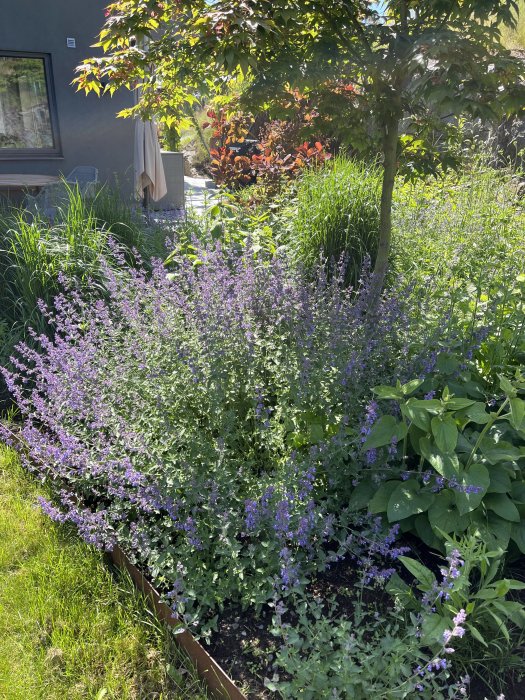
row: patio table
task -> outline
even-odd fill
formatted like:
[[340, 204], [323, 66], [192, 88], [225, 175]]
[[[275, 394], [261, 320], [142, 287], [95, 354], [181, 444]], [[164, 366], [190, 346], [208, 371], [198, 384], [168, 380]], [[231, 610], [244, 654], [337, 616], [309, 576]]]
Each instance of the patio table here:
[[56, 176], [33, 174], [0, 174], [0, 190], [6, 189], [9, 190], [38, 190], [48, 185], [60, 182], [60, 178]]

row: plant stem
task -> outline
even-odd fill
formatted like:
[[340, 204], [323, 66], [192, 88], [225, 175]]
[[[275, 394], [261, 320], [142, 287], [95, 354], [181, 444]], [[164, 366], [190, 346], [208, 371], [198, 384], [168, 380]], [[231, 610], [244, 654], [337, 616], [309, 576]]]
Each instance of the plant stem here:
[[483, 429], [479, 435], [470, 455], [467, 463], [465, 467], [465, 471], [468, 471], [469, 467], [470, 467], [479, 446], [482, 440], [488, 431], [496, 421], [497, 421], [506, 405], [510, 402], [508, 396], [501, 406], [496, 414], [491, 414], [492, 419], [485, 425]]

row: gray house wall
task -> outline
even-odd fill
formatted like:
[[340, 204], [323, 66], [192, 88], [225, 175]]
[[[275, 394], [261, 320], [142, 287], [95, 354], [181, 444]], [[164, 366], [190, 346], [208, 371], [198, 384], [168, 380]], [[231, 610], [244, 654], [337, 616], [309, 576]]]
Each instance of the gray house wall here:
[[[58, 157], [19, 159], [3, 156], [0, 148], [0, 174], [27, 173], [56, 175], [69, 173], [76, 165], [92, 165], [98, 168], [100, 181], [114, 181], [116, 176], [124, 196], [130, 196], [132, 192], [133, 144], [134, 125], [132, 120], [116, 118], [117, 112], [132, 104], [133, 96], [131, 92], [119, 91], [112, 98], [108, 95], [99, 98], [93, 94], [88, 95], [78, 92], [71, 82], [75, 76], [75, 68], [83, 59], [96, 54], [98, 50], [91, 48], [104, 22], [104, 10], [109, 0], [0, 0], [0, 51], [34, 52], [50, 54], [51, 60], [62, 155]], [[76, 48], [67, 48], [66, 38], [76, 39]]]

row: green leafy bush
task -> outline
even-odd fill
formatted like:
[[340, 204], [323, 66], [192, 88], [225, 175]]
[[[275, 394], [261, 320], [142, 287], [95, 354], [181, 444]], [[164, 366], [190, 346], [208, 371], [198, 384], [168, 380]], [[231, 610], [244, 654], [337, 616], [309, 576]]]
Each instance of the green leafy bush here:
[[370, 455], [373, 450], [373, 463], [381, 469], [384, 459], [378, 451], [396, 450], [397, 454], [393, 464], [385, 467], [383, 483], [377, 488], [372, 479], [364, 479], [353, 497], [356, 502], [368, 491], [371, 498], [368, 507], [373, 514], [385, 514], [389, 522], [399, 522], [404, 531], [412, 531], [431, 547], [442, 547], [444, 533], [461, 534], [470, 529], [481, 533], [489, 546], [506, 550], [511, 540], [520, 552], [525, 553], [525, 484], [523, 468], [525, 457], [525, 378], [519, 374], [513, 382], [502, 376], [500, 380], [501, 393], [495, 400], [485, 401], [481, 387], [468, 372], [461, 378], [446, 386], [439, 396], [433, 388], [423, 399], [416, 393], [424, 384], [423, 380], [415, 380], [404, 385], [375, 387], [374, 392], [380, 401], [396, 401], [396, 409], [379, 417], [369, 429], [361, 448]]

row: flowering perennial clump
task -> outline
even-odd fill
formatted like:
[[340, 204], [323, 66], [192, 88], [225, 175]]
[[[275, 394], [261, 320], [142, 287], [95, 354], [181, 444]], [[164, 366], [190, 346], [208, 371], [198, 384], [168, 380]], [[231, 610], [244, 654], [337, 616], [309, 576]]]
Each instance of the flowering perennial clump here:
[[344, 288], [341, 274], [320, 274], [314, 283], [280, 256], [264, 261], [248, 248], [241, 252], [219, 246], [196, 249], [197, 266], [185, 259], [168, 272], [159, 261], [148, 274], [139, 268], [105, 269], [107, 296], [88, 302], [70, 288], [56, 298], [53, 308], [41, 308], [55, 335], [37, 337], [38, 351], [22, 344], [5, 379], [25, 418], [22, 436], [28, 447], [29, 466], [53, 485], [54, 503], [42, 502], [44, 509], [57, 520], [75, 522], [84, 538], [104, 549], [120, 544], [168, 591], [179, 591], [178, 611], [192, 624], [229, 599], [259, 605], [278, 592], [294, 589], [307, 572], [325, 566], [326, 544], [337, 530], [339, 485], [348, 482], [348, 439], [359, 430], [360, 405], [370, 386], [395, 370], [398, 324], [404, 317], [401, 302], [385, 296], [373, 324], [364, 322], [371, 288], [365, 274], [358, 290]]

